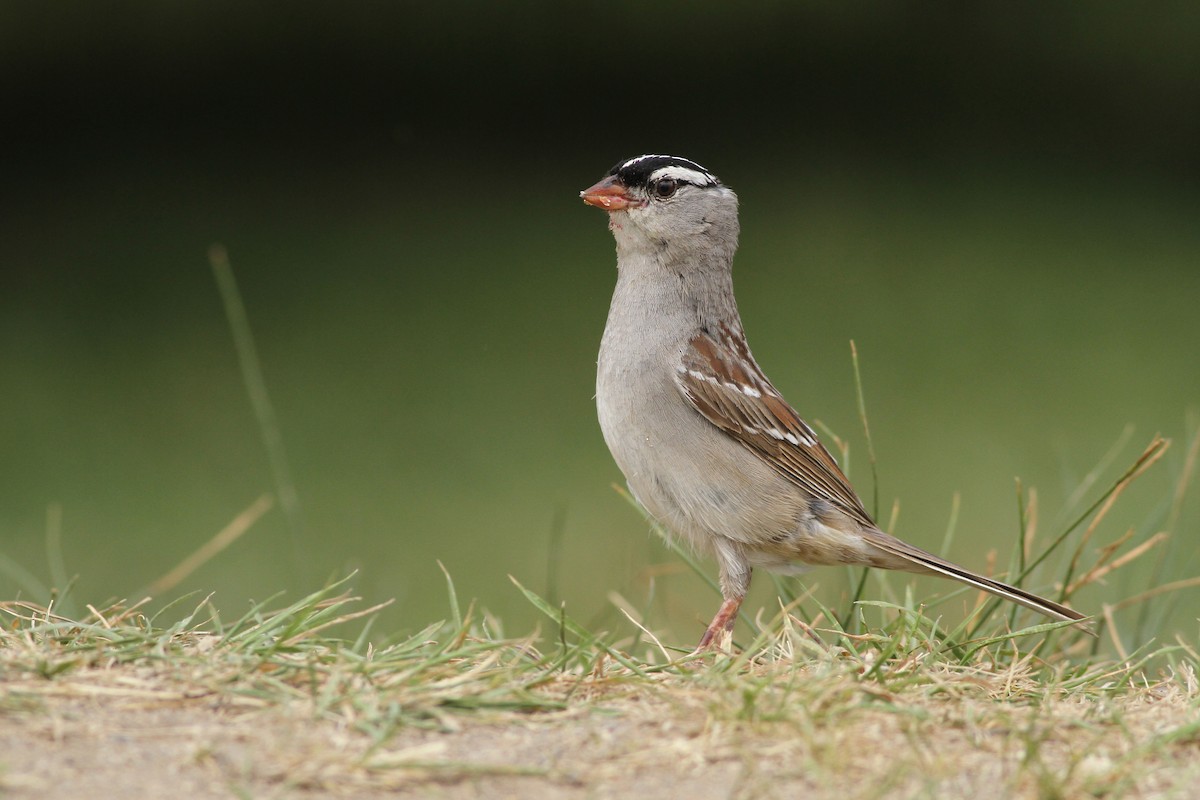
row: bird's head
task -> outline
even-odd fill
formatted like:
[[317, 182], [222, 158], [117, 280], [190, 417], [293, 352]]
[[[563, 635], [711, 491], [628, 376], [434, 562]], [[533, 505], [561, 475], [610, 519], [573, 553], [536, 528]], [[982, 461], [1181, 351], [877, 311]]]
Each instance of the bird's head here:
[[661, 250], [668, 248], [684, 252], [696, 249], [731, 251], [736, 245], [738, 230], [736, 194], [698, 163], [682, 157], [662, 155], [644, 155], [619, 162], [597, 183], [579, 194], [584, 202], [609, 212], [611, 228], [620, 248]]

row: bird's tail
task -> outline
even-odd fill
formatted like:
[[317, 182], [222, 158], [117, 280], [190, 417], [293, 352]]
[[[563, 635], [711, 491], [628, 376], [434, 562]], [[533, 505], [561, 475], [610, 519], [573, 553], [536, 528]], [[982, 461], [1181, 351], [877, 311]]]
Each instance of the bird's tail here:
[[1015, 603], [1057, 620], [1080, 622], [1089, 618], [1085, 615], [1054, 601], [1000, 581], [980, 575], [911, 545], [881, 531], [867, 531], [862, 534], [869, 544], [909, 564], [914, 572], [933, 573], [959, 581]]

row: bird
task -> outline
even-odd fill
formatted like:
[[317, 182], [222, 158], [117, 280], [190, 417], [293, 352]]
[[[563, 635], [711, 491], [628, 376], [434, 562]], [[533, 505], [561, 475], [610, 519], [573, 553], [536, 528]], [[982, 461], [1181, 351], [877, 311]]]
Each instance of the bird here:
[[596, 383], [597, 414], [603, 437], [634, 498], [674, 539], [715, 558], [723, 602], [704, 632], [696, 652], [727, 647], [754, 569], [794, 575], [816, 565], [856, 565], [949, 577], [1057, 620], [1082, 621], [1089, 617], [1062, 604], [970, 570], [898, 539], [879, 527], [818, 435], [784, 399], [751, 355], [733, 291], [732, 266], [739, 239], [738, 196], [698, 162], [678, 156], [647, 154], [617, 162], [602, 179], [580, 193], [583, 203], [606, 211], [616, 244], [617, 278], [599, 350]]

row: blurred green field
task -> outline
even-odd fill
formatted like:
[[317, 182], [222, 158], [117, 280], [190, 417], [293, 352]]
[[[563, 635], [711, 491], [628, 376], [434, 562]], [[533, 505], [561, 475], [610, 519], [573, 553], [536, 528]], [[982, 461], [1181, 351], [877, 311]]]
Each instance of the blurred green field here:
[[[593, 417], [594, 362], [614, 278], [614, 247], [602, 216], [576, 196], [619, 158], [663, 150], [699, 159], [742, 195], [743, 244], [734, 275], [755, 356], [796, 408], [849, 442], [849, 472], [871, 506], [875, 493], [857, 411], [849, 341], [857, 343], [878, 464], [880, 517], [900, 503], [896, 534], [940, 551], [957, 497], [961, 507], [949, 556], [975, 569], [1005, 569], [1019, 530], [1016, 482], [1037, 487], [1038, 532], [1049, 537], [1114, 479], [1157, 432], [1176, 440], [1164, 460], [1120, 497], [1088, 550], [1135, 530], [1135, 543], [1172, 523], [1173, 540], [1076, 599], [1088, 611], [1172, 579], [1200, 574], [1197, 501], [1174, 493], [1199, 416], [1200, 142], [1200, 14], [1192, 4], [1137, 15], [1120, 6], [1081, 9], [1037, 3], [973, 4], [931, 14], [923, 3], [729, 5], [708, 3], [334, 5], [299, 0], [285, 15], [267, 6], [212, 0], [198, 4], [0, 3], [0, 153], [0, 596], [39, 600], [77, 576], [68, 600], [79, 606], [138, 595], [274, 485], [206, 253], [216, 241], [229, 249], [299, 495], [303, 526], [293, 531], [278, 508], [152, 607], [187, 592], [216, 591], [224, 614], [281, 590], [292, 596], [357, 568], [356, 586], [371, 602], [396, 597], [379, 626], [408, 633], [447, 613], [440, 558], [460, 587], [521, 633], [536, 617], [506, 576], [567, 605], [592, 630], [628, 626], [608, 597], [615, 591], [679, 641], [693, 642], [716, 601], [612, 488], [619, 479]], [[1175, 598], [1170, 624], [1148, 617], [1142, 630], [1196, 634], [1196, 588]], [[807, 576], [834, 603], [848, 584], [844, 571], [822, 569]], [[748, 608], [774, 608], [774, 586], [759, 578]], [[1095, 466], [1123, 440], [1104, 472], [1077, 494]], [[1034, 589], [1066, 571], [1060, 560], [1034, 579]], [[890, 587], [872, 579], [866, 596], [886, 599]], [[922, 579], [918, 592], [948, 592], [950, 585]]]
[[[623, 627], [607, 597], [612, 590], [641, 605], [654, 585], [651, 621], [690, 643], [715, 602], [696, 577], [681, 570], [611, 486], [620, 478], [601, 441], [592, 405], [594, 360], [614, 278], [614, 248], [602, 215], [579, 204], [577, 193], [626, 152], [579, 152], [565, 164], [518, 153], [447, 176], [443, 164], [375, 152], [299, 166], [280, 153], [229, 163], [211, 154], [160, 153], [106, 163], [63, 183], [33, 184], [6, 219], [7, 290], [0, 296], [0, 553], [0, 595], [43, 600], [60, 551], [76, 604], [136, 595], [272, 486], [262, 439], [249, 405], [205, 250], [215, 241], [227, 246], [243, 294], [303, 510], [304, 528], [294, 537], [278, 509], [173, 593], [216, 591], [226, 612], [280, 590], [295, 593], [357, 568], [356, 587], [371, 601], [398, 598], [380, 622], [386, 629], [409, 632], [447, 613], [440, 558], [465, 596], [476, 597], [514, 633], [528, 630], [536, 616], [506, 576], [563, 600], [576, 618]], [[1057, 532], [1068, 497], [1128, 427], [1134, 432], [1102, 483], [1107, 485], [1158, 431], [1177, 440], [1164, 462], [1131, 489], [1096, 534], [1099, 542], [1164, 525], [1199, 399], [1200, 240], [1197, 195], [1144, 177], [1122, 179], [998, 159], [891, 160], [850, 151], [809, 159], [790, 152], [687, 153], [716, 171], [742, 198], [743, 244], [734, 275], [755, 355], [794, 406], [850, 441], [850, 473], [870, 505], [872, 489], [855, 399], [848, 340], [858, 346], [879, 471], [882, 518], [899, 502], [898, 535], [939, 550], [956, 492], [962, 503], [951, 557], [976, 569], [1006, 564], [1018, 530], [1015, 477], [1037, 488], [1041, 531]], [[1200, 506], [1192, 496], [1176, 538], [1132, 573], [1078, 598], [1089, 612], [1144, 588], [1159, 557], [1168, 562], [1158, 581], [1200, 574], [1195, 535]], [[830, 599], [844, 590], [846, 574], [829, 568], [808, 575]], [[1195, 634], [1194, 591], [1182, 596], [1171, 624]], [[47, 554], [47, 512], [62, 506], [61, 549]], [[773, 604], [770, 582], [760, 579], [750, 607]], [[950, 586], [922, 580], [931, 593]]]

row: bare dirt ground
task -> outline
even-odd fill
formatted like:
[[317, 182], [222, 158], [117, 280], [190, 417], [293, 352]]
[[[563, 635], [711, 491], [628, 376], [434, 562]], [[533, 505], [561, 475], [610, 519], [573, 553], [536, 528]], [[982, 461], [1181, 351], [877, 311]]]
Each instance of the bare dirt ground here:
[[303, 702], [278, 705], [146, 680], [146, 675], [115, 668], [55, 678], [21, 677], [0, 682], [0, 796], [7, 798], [295, 798], [328, 797], [538, 798], [677, 797], [695, 798], [882, 797], [1010, 798], [1015, 797], [1193, 797], [1200, 780], [1200, 693], [1191, 674], [1115, 700], [1049, 692], [1039, 702], [992, 681], [960, 682], [943, 692], [891, 693], [878, 686], [839, 678], [825, 683], [801, 706], [775, 707], [770, 697], [737, 697], [746, 687], [674, 690], [668, 678], [660, 685], [588, 682], [546, 687], [566, 700], [564, 710], [531, 714], [509, 712], [451, 713], [430, 720], [430, 728], [403, 726], [379, 745], [341, 720], [316, 718]]

